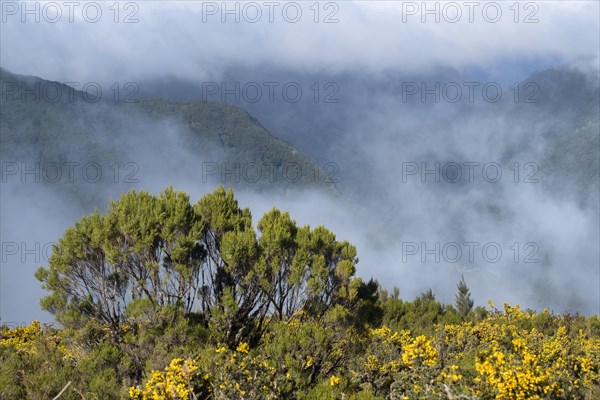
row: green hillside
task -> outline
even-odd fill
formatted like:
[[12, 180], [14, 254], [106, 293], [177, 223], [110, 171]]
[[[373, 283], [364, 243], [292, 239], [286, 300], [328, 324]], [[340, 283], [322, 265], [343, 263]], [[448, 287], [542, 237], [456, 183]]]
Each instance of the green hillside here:
[[[128, 182], [113, 179], [114, 166], [141, 159], [149, 159], [152, 164], [166, 167], [161, 173], [174, 176], [184, 169], [198, 171], [193, 182], [203, 183], [203, 161], [218, 169], [205, 177], [210, 182], [241, 188], [249, 187], [257, 191], [284, 191], [311, 188], [337, 194], [335, 186], [327, 174], [305, 155], [291, 145], [271, 135], [259, 122], [243, 109], [222, 103], [210, 102], [173, 102], [160, 99], [141, 99], [133, 103], [116, 102], [105, 93], [105, 97], [94, 103], [83, 93], [65, 85], [35, 77], [17, 75], [0, 68], [2, 110], [0, 114], [1, 144], [0, 154], [5, 162], [17, 164], [19, 169], [32, 168], [38, 163], [42, 166], [41, 180], [50, 183], [43, 167], [55, 163], [77, 162], [82, 166], [95, 162], [103, 168], [103, 176], [99, 182], [69, 182], [65, 177], [51, 186], [76, 197], [85, 206], [103, 206], [108, 186], [114, 191], [128, 189]], [[237, 170], [237, 175], [221, 175], [223, 171]], [[181, 165], [184, 159], [194, 161], [193, 165]], [[32, 182], [36, 177], [29, 175], [25, 179]]]

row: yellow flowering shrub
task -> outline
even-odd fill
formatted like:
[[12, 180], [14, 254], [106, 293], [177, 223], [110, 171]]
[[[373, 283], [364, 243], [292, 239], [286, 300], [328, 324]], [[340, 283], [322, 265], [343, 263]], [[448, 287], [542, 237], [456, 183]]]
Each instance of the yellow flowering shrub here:
[[133, 387], [129, 388], [129, 394], [132, 399], [141, 400], [181, 400], [191, 398], [192, 393], [199, 398], [204, 398], [210, 393], [211, 389], [209, 382], [210, 376], [206, 374], [202, 374], [197, 360], [174, 358], [164, 371], [153, 371], [143, 388]]
[[403, 363], [410, 368], [414, 368], [416, 366], [426, 366], [430, 367], [436, 365], [438, 362], [438, 354], [436, 349], [432, 345], [431, 341], [423, 335], [417, 337], [409, 343], [403, 348], [402, 359]]
[[20, 352], [35, 353], [35, 341], [42, 336], [42, 332], [40, 326], [39, 320], [35, 320], [28, 326], [19, 326], [13, 329], [6, 329], [1, 331], [0, 342], [0, 346], [11, 346]]
[[56, 349], [59, 355], [64, 358], [76, 359], [77, 348], [66, 347], [62, 342], [58, 334], [58, 330], [47, 325], [43, 329], [38, 320], [34, 320], [29, 326], [18, 326], [12, 329], [5, 327], [0, 332], [0, 347], [13, 347], [17, 352], [31, 354], [36, 354], [36, 347], [43, 344], [51, 348]]
[[[201, 356], [202, 364], [211, 375], [211, 382], [213, 386], [213, 399], [218, 400], [243, 399], [254, 400], [273, 400], [289, 397], [295, 387], [296, 371], [291, 371], [279, 365], [276, 360], [258, 351], [253, 351], [247, 343], [241, 342], [234, 351], [223, 347], [216, 350], [208, 350]], [[310, 366], [310, 359], [302, 364]]]
[[[415, 334], [408, 330], [393, 330], [386, 326], [371, 328], [360, 334], [345, 328], [340, 330], [334, 339], [332, 330], [301, 321], [292, 321], [287, 327], [288, 331], [277, 329], [254, 348], [242, 341], [233, 349], [223, 345], [205, 348], [187, 358], [173, 358], [163, 370], [152, 370], [140, 385], [129, 387], [129, 396], [136, 400], [204, 400], [257, 399], [272, 400], [285, 398], [314, 399], [338, 399], [343, 395], [349, 399], [444, 399], [455, 398], [486, 400], [591, 400], [600, 398], [600, 336], [595, 318], [552, 314], [546, 310], [539, 313], [506, 304], [500, 311], [494, 307], [482, 318], [432, 326], [432, 334]], [[75, 381], [75, 374], [82, 365], [90, 365], [91, 358], [57, 330], [34, 321], [30, 325], [13, 328], [2, 327], [0, 331], [0, 357], [6, 365], [7, 376], [1, 382], [8, 388], [10, 381], [20, 379], [17, 373], [11, 375], [8, 365], [27, 365], [28, 373], [7, 392], [11, 398], [45, 398], [61, 389], [68, 380], [74, 380], [73, 387], [85, 391], [92, 381]], [[52, 369], [59, 363], [64, 374], [45, 387], [49, 374], [55, 375], [60, 372]], [[108, 346], [104, 351], [106, 357], [116, 357], [120, 354]], [[307, 397], [297, 397], [299, 393], [307, 393]]]
[[385, 395], [402, 396], [408, 393], [417, 394], [427, 392], [430, 379], [439, 374], [439, 367], [438, 352], [432, 341], [423, 335], [413, 337], [410, 331], [406, 330], [395, 332], [386, 326], [370, 330], [366, 342], [366, 350], [352, 372], [354, 383], [362, 385], [366, 384], [368, 388], [376, 394]]
[[450, 395], [474, 399], [519, 400], [532, 399], [591, 399], [599, 393], [600, 349], [600, 338], [587, 335], [583, 330], [571, 332], [569, 327], [573, 317], [552, 315], [546, 310], [539, 314], [529, 310], [523, 312], [518, 305], [511, 306], [505, 302], [503, 310], [498, 310], [491, 303], [492, 311], [483, 320], [437, 326], [435, 334], [430, 337], [422, 335], [414, 337], [406, 330], [395, 332], [385, 326], [371, 330], [365, 341], [365, 350], [359, 362], [353, 367], [351, 379], [358, 385], [365, 385], [376, 394], [387, 397], [415, 399], [447, 399]]
[[274, 367], [263, 357], [259, 355], [251, 355], [249, 345], [242, 341], [234, 352], [225, 346], [206, 349], [198, 358], [185, 360], [179, 358], [173, 359], [164, 371], [153, 371], [143, 387], [131, 387], [129, 391], [130, 398], [138, 400], [155, 400], [212, 399], [220, 400], [233, 399], [280, 399], [281, 387], [289, 377], [278, 376]]

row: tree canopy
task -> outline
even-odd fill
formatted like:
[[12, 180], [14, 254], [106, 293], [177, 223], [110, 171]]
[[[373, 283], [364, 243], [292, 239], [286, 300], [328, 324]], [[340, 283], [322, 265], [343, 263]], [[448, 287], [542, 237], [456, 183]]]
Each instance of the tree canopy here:
[[288, 320], [301, 311], [310, 311], [312, 316], [320, 316], [337, 304], [346, 306], [356, 295], [362, 281], [354, 276], [357, 262], [356, 247], [345, 241], [338, 241], [333, 233], [323, 227], [298, 226], [288, 213], [274, 208], [261, 218], [255, 231], [250, 210], [240, 208], [232, 191], [220, 187], [192, 205], [187, 194], [169, 188], [156, 196], [143, 191], [131, 191], [112, 203], [104, 215], [97, 212], [83, 218], [67, 230], [54, 249], [47, 267], [38, 269], [36, 276], [50, 294], [42, 299], [42, 307], [56, 316], [58, 322], [71, 327], [81, 326], [91, 319], [107, 327], [119, 342], [122, 323], [134, 322], [139, 308], [173, 320], [179, 315], [195, 316], [224, 335], [223, 340], [234, 350], [241, 341], [256, 342], [268, 323], [274, 320]]

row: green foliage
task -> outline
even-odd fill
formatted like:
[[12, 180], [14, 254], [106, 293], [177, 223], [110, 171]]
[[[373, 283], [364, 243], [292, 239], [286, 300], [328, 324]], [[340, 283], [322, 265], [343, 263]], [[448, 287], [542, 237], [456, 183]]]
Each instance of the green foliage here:
[[290, 375], [293, 381], [288, 390], [288, 394], [308, 389], [345, 366], [354, 352], [358, 337], [357, 332], [347, 323], [348, 312], [338, 305], [319, 321], [304, 315], [289, 322], [280, 322], [272, 325], [264, 337], [262, 351], [268, 359], [274, 361], [277, 366], [277, 372], [282, 375]]
[[387, 293], [383, 292], [382, 304], [383, 312], [382, 324], [399, 331], [405, 329], [409, 329], [414, 332], [420, 334], [433, 334], [435, 324], [454, 323], [459, 322], [461, 318], [452, 306], [445, 306], [436, 300], [432, 291], [428, 290], [411, 302], [404, 301], [397, 297], [388, 297]]
[[154, 315], [174, 319], [180, 314], [189, 314], [194, 307], [197, 279], [204, 250], [196, 238], [202, 233], [202, 222], [196, 217], [186, 194], [174, 192], [170, 187], [157, 198], [145, 192], [130, 192], [111, 204], [107, 213], [103, 215], [95, 213], [81, 219], [60, 238], [49, 260], [49, 267], [37, 270], [36, 276], [51, 293], [42, 300], [42, 307], [56, 315], [57, 320], [67, 327], [75, 328], [80, 327], [90, 319], [107, 326], [117, 343], [122, 340], [120, 324], [126, 321], [126, 312], [129, 305], [140, 306], [135, 300], [144, 299], [145, 309], [154, 308], [151, 313], [146, 312], [147, 317]]
[[[0, 399], [15, 399], [19, 398], [36, 399], [48, 399], [50, 394], [57, 395], [67, 382], [75, 377], [75, 367], [67, 360], [63, 359], [64, 354], [58, 347], [56, 337], [51, 334], [45, 335], [40, 329], [38, 324], [34, 323], [29, 327], [23, 327], [24, 335], [19, 332], [11, 332], [6, 328], [2, 328], [2, 340], [0, 344]], [[74, 399], [75, 392], [64, 398]]]
[[0, 400], [16, 398], [46, 399], [54, 397], [70, 382], [61, 398], [131, 398], [139, 400], [196, 399], [206, 400], [253, 399], [447, 399], [460, 396], [467, 399], [594, 399], [600, 388], [600, 318], [554, 314], [546, 310], [539, 313], [505, 305], [504, 311], [473, 306], [465, 280], [459, 282], [456, 308], [440, 303], [430, 289], [411, 301], [401, 300], [397, 288], [391, 296], [373, 280], [365, 282], [354, 276], [358, 260], [355, 246], [339, 240], [325, 227], [298, 226], [288, 213], [273, 209], [260, 218], [255, 231], [249, 209], [241, 209], [231, 190], [220, 187], [192, 205], [187, 195], [169, 188], [158, 195], [131, 191], [112, 203], [105, 214], [94, 212], [67, 229], [55, 248], [47, 268], [40, 268], [35, 275], [51, 293], [41, 301], [44, 308], [56, 315], [62, 329], [32, 323], [31, 327], [0, 328]]
[[[161, 99], [140, 99], [138, 103], [115, 102], [107, 97], [93, 103], [85, 100], [83, 93], [68, 86], [38, 78], [17, 75], [0, 68], [0, 95], [2, 99], [2, 117], [0, 121], [0, 146], [2, 159], [11, 162], [26, 162], [29, 168], [36, 164], [47, 165], [53, 163], [63, 167], [62, 178], [55, 182], [42, 175], [40, 180], [69, 202], [74, 200], [91, 210], [107, 201], [106, 194], [129, 190], [131, 186], [129, 181], [139, 179], [141, 175], [123, 164], [141, 157], [135, 152], [141, 142], [150, 147], [156, 163], [168, 165], [173, 154], [162, 150], [168, 134], [175, 131], [180, 134], [178, 143], [173, 145], [178, 154], [197, 155], [217, 164], [220, 170], [223, 164], [230, 170], [239, 165], [239, 169], [251, 165], [261, 167], [261, 178], [254, 183], [251, 178], [223, 182], [220, 175], [215, 178], [220, 182], [261, 191], [313, 188], [334, 195], [338, 193], [327, 173], [319, 169], [312, 160], [296, 148], [272, 135], [254, 118], [241, 108], [218, 102], [172, 102]], [[54, 102], [42, 96], [21, 96], [20, 90], [10, 92], [11, 87], [33, 88], [37, 84], [42, 88], [56, 85], [62, 94], [60, 101]], [[86, 182], [81, 175], [82, 167], [91, 163], [100, 164], [103, 173], [98, 182]], [[72, 181], [67, 176], [69, 167], [62, 165], [66, 162], [79, 163], [75, 168], [76, 176]], [[139, 166], [141, 174], [145, 166]]]
[[[589, 335], [586, 331], [597, 324], [597, 317], [557, 316], [545, 311], [536, 313], [505, 305], [503, 312], [493, 307], [482, 320], [435, 326], [433, 335], [417, 335], [407, 330], [397, 331], [382, 326], [359, 333], [352, 326], [351, 310], [344, 310], [338, 304], [319, 320], [303, 312], [289, 322], [281, 321], [273, 322], [256, 348], [242, 341], [234, 351], [225, 345], [191, 344], [160, 354], [149, 363], [143, 377], [125, 379], [131, 359], [91, 327], [85, 334], [89, 341], [94, 336], [98, 341], [92, 350], [86, 350], [71, 340], [67, 329], [59, 330], [34, 323], [29, 327], [1, 328], [0, 351], [0, 399], [24, 398], [41, 399], [53, 398], [69, 381], [71, 385], [61, 398], [72, 399], [86, 398], [187, 399], [194, 394], [196, 399], [353, 399], [376, 400], [391, 398], [400, 399], [521, 399], [595, 399], [600, 389], [600, 337]], [[169, 341], [186, 325], [178, 325], [171, 331], [147, 333], [156, 336], [156, 344]], [[199, 332], [190, 334], [189, 341], [202, 336]]]
[[[254, 346], [261, 341], [270, 324], [289, 323], [302, 313], [316, 321], [331, 321], [324, 325], [314, 325], [321, 334], [311, 337], [330, 350], [339, 344], [324, 344], [324, 327], [359, 325], [359, 319], [351, 316], [349, 309], [356, 306], [374, 308], [375, 282], [365, 285], [355, 276], [356, 248], [346, 241], [338, 242], [333, 233], [321, 226], [312, 230], [307, 226], [298, 228], [288, 214], [274, 208], [259, 221], [258, 232], [253, 229], [250, 211], [239, 207], [232, 191], [221, 187], [192, 205], [187, 195], [169, 188], [157, 196], [144, 192], [131, 191], [111, 203], [105, 215], [95, 212], [83, 218], [67, 230], [54, 249], [47, 268], [40, 268], [35, 275], [50, 293], [41, 300], [42, 308], [56, 315], [68, 340], [81, 346], [84, 356], [94, 360], [87, 368], [108, 371], [126, 381], [138, 381], [144, 374], [165, 364], [175, 355], [184, 355], [196, 351], [206, 343], [224, 342], [232, 350], [244, 341]], [[320, 369], [332, 369], [340, 360], [329, 354], [314, 365], [317, 370], [305, 384], [312, 385], [320, 375]], [[103, 376], [108, 383], [115, 379]]]
[[19, 398], [36, 399], [46, 399], [55, 397], [70, 381], [68, 389], [61, 395], [60, 399], [103, 398], [113, 398], [122, 388], [119, 374], [125, 372], [119, 369], [121, 355], [117, 349], [107, 343], [97, 343], [94, 349], [89, 353], [69, 340], [64, 331], [48, 326], [41, 328], [35, 320], [30, 327], [12, 330], [2, 327], [2, 336], [0, 342], [0, 399], [15, 399]]
[[462, 276], [460, 281], [457, 286], [458, 292], [455, 298], [455, 306], [458, 313], [462, 318], [466, 318], [473, 308], [474, 302], [471, 298], [469, 288], [464, 280], [464, 276]]

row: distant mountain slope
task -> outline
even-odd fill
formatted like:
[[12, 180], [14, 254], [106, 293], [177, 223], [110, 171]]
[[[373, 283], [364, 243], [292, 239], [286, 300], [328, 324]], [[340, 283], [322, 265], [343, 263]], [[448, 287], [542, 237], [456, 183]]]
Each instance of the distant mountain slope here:
[[[107, 184], [114, 194], [131, 182], [118, 177], [115, 170], [131, 163], [145, 163], [146, 172], [158, 173], [175, 178], [184, 173], [199, 184], [203, 182], [222, 183], [237, 187], [248, 187], [258, 191], [273, 190], [291, 190], [310, 187], [336, 193], [335, 185], [326, 173], [318, 168], [309, 158], [291, 145], [271, 135], [259, 122], [243, 109], [228, 104], [212, 102], [176, 102], [159, 99], [148, 99], [133, 103], [117, 102], [104, 98], [96, 102], [87, 101], [83, 93], [61, 83], [47, 81], [37, 77], [17, 75], [0, 68], [1, 93], [0, 130], [1, 155], [4, 162], [24, 164], [23, 169], [39, 164], [43, 167], [53, 164], [78, 163], [83, 166], [96, 162], [102, 167], [103, 179], [92, 186], [88, 180], [79, 184], [62, 179], [54, 186], [71, 193], [86, 205], [98, 205], [98, 200], [106, 197]], [[51, 173], [42, 169], [41, 180], [52, 181]], [[26, 176], [29, 181], [36, 177]]]
[[[274, 174], [273, 179], [277, 184], [290, 184], [296, 180], [295, 167], [304, 172], [299, 176], [297, 184], [303, 186], [315, 183], [313, 177], [318, 176], [314, 163], [305, 155], [292, 145], [273, 136], [261, 125], [259, 121], [241, 108], [224, 103], [195, 101], [191, 102], [176, 102], [159, 99], [142, 99], [139, 104], [139, 108], [143, 114], [157, 120], [167, 119], [178, 122], [179, 126], [185, 129], [193, 149], [208, 149], [212, 151], [221, 153], [221, 159], [246, 165], [254, 163], [266, 166], [272, 166], [277, 170]], [[321, 173], [323, 180], [320, 184], [328, 185], [333, 189], [333, 185], [326, 175]], [[289, 168], [286, 179], [285, 167]]]
[[[412, 74], [390, 71], [383, 74], [308, 72], [261, 67], [236, 67], [226, 71], [217, 83], [229, 88], [251, 82], [296, 82], [307, 92], [299, 102], [279, 101], [250, 101], [242, 96], [227, 96], [221, 91], [211, 97], [200, 83], [167, 76], [140, 85], [141, 92], [148, 96], [159, 95], [172, 100], [183, 100], [195, 98], [220, 98], [243, 107], [259, 118], [269, 130], [292, 143], [318, 162], [335, 162], [340, 168], [338, 188], [347, 196], [359, 200], [373, 193], [378, 201], [384, 192], [389, 192], [389, 184], [381, 178], [393, 168], [393, 159], [398, 162], [430, 159], [441, 162], [440, 155], [432, 153], [437, 144], [451, 137], [450, 146], [445, 146], [442, 160], [489, 162], [540, 161], [538, 152], [545, 142], [561, 135], [571, 133], [598, 118], [599, 85], [597, 76], [569, 66], [557, 66], [532, 73], [517, 85], [511, 82], [502, 84], [502, 95], [498, 104], [484, 100], [483, 87], [494, 82], [477, 78], [464, 71], [442, 68]], [[405, 83], [431, 89], [453, 83], [463, 89], [459, 100], [455, 103], [445, 98], [454, 96], [451, 89], [447, 95], [439, 89], [437, 104], [433, 93], [423, 97], [421, 92], [405, 97]], [[466, 150], [487, 132], [493, 137], [492, 147], [498, 152], [470, 153]], [[336, 90], [322, 91], [320, 101], [315, 101], [312, 88], [316, 85], [322, 89], [329, 83], [334, 83]], [[471, 101], [467, 83], [475, 84]], [[332, 93], [334, 102], [325, 102], [324, 95]], [[376, 170], [374, 166], [388, 161], [392, 164]], [[488, 94], [494, 98], [494, 89]]]
[[575, 194], [580, 205], [597, 208], [599, 199], [600, 187], [600, 127], [598, 121], [589, 122], [584, 126], [572, 132], [565, 132], [548, 143], [543, 161], [540, 168], [546, 189], [556, 195], [566, 192]]

